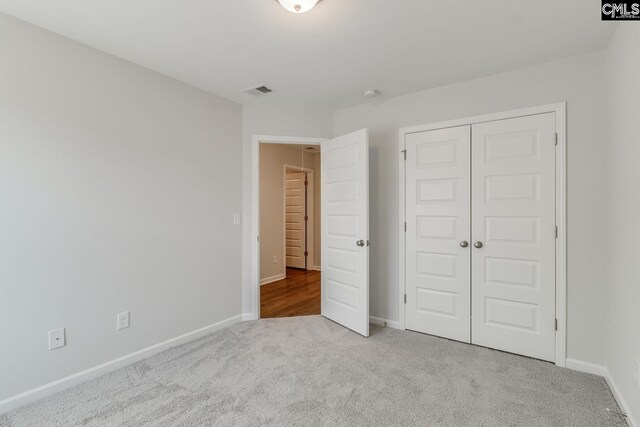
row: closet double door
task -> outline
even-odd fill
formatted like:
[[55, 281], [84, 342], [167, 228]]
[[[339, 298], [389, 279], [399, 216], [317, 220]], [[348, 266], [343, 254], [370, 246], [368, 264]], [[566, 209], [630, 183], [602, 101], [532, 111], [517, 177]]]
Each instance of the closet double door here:
[[415, 133], [406, 135], [406, 258], [406, 325], [408, 329], [550, 361], [555, 360], [555, 139], [555, 112]]

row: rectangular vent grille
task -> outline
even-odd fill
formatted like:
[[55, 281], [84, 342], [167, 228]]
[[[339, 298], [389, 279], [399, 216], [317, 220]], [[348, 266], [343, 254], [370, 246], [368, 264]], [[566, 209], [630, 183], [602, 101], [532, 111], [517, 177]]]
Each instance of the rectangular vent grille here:
[[253, 96], [259, 96], [267, 94], [273, 92], [273, 90], [267, 86], [265, 85], [260, 85], [262, 86], [253, 87], [243, 90], [243, 92], [247, 93]]

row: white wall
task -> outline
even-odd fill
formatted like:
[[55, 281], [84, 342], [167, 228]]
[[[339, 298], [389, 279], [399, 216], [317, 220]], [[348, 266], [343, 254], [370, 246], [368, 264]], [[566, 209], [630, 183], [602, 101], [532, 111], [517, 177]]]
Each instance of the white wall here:
[[611, 41], [607, 53], [607, 65], [606, 84], [608, 96], [610, 134], [604, 145], [610, 148], [610, 190], [603, 200], [610, 214], [609, 229], [610, 257], [603, 261], [610, 264], [610, 278], [604, 282], [609, 298], [606, 328], [606, 365], [637, 424], [640, 423], [640, 192], [640, 133], [637, 126], [640, 121], [640, 87], [638, 80], [640, 73], [640, 26], [627, 23], [620, 23]]
[[416, 93], [379, 102], [336, 111], [334, 115], [334, 135], [344, 134], [365, 127], [370, 129], [370, 183], [371, 293], [370, 315], [398, 321], [398, 164], [399, 158], [398, 129], [402, 127], [562, 101], [568, 101], [568, 357], [599, 364], [604, 362], [603, 340], [604, 336], [604, 303], [606, 299], [607, 261], [607, 235], [604, 225], [608, 218], [608, 208], [603, 201], [607, 195], [607, 180], [603, 179], [607, 155], [604, 101], [604, 54], [600, 51], [546, 64]]
[[[283, 245], [284, 215], [283, 211], [284, 203], [283, 199], [284, 171], [284, 165], [297, 166], [302, 166], [309, 169], [314, 169], [314, 154], [304, 151], [304, 163], [302, 159], [302, 147], [280, 144], [260, 144], [260, 272], [260, 279], [266, 279], [286, 273], [286, 262], [283, 258]], [[314, 247], [315, 241], [321, 236], [313, 235]], [[314, 259], [309, 258], [308, 262], [314, 264]], [[314, 172], [314, 184], [317, 179]], [[275, 255], [276, 263], [272, 262]], [[312, 252], [315, 258], [315, 251]]]
[[[241, 313], [241, 228], [232, 226], [232, 213], [241, 211], [242, 108], [238, 105], [7, 16], [0, 15], [0, 232], [0, 400], [32, 388]], [[66, 326], [68, 346], [50, 352], [47, 347], [47, 331]], [[131, 311], [131, 328], [116, 333], [116, 312]]]
[[243, 265], [242, 272], [243, 312], [250, 318], [257, 313], [252, 313], [254, 301], [252, 291], [254, 287], [251, 275], [251, 250], [254, 244], [251, 227], [252, 221], [252, 193], [251, 189], [254, 172], [252, 162], [252, 135], [292, 136], [303, 137], [331, 137], [333, 125], [333, 117], [331, 111], [317, 110], [309, 110], [297, 108], [287, 108], [252, 105], [254, 106], [244, 105], [243, 110], [243, 224]]

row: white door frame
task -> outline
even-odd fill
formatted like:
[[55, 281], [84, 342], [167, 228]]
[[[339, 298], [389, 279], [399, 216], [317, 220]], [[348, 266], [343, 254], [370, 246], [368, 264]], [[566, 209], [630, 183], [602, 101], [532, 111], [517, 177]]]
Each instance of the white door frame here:
[[[283, 177], [286, 177], [286, 172], [302, 172], [306, 173], [307, 182], [306, 191], [305, 208], [308, 219], [305, 225], [305, 247], [308, 253], [305, 264], [305, 270], [313, 270], [315, 265], [314, 250], [314, 232], [315, 220], [314, 211], [315, 203], [314, 170], [309, 168], [286, 164], [283, 167]], [[286, 266], [286, 197], [283, 197], [283, 258], [284, 274], [286, 279], [287, 264]], [[283, 178], [283, 194], [286, 194], [286, 180]]]
[[556, 318], [558, 323], [556, 334], [556, 351], [555, 364], [562, 367], [566, 367], [566, 353], [567, 323], [566, 319], [567, 307], [567, 259], [566, 250], [567, 246], [566, 191], [566, 146], [567, 142], [566, 125], [566, 102], [550, 104], [445, 121], [409, 127], [401, 128], [399, 134], [400, 155], [399, 160], [399, 295], [399, 323], [400, 329], [406, 329], [405, 320], [405, 305], [404, 300], [406, 292], [405, 267], [406, 250], [405, 245], [405, 198], [406, 192], [404, 152], [405, 148], [405, 136], [408, 134], [446, 128], [514, 118], [552, 112], [556, 114], [556, 129], [557, 137], [556, 160], [556, 224], [558, 228], [558, 237], [556, 241]]
[[259, 183], [259, 143], [281, 144], [300, 145], [298, 144], [311, 145], [320, 145], [330, 138], [302, 137], [259, 135], [252, 135], [252, 169], [251, 194], [252, 205], [251, 220], [251, 260], [250, 258], [251, 279], [252, 313], [244, 319], [247, 320], [260, 318], [260, 245], [259, 239], [260, 231], [260, 215], [259, 194], [260, 190]]

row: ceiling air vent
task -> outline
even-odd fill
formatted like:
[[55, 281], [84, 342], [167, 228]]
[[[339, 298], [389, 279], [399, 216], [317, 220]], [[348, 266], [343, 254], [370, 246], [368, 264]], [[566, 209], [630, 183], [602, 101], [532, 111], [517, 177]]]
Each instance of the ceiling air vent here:
[[273, 90], [265, 85], [260, 85], [260, 86], [248, 88], [242, 91], [253, 96], [259, 96], [267, 94], [273, 91]]

